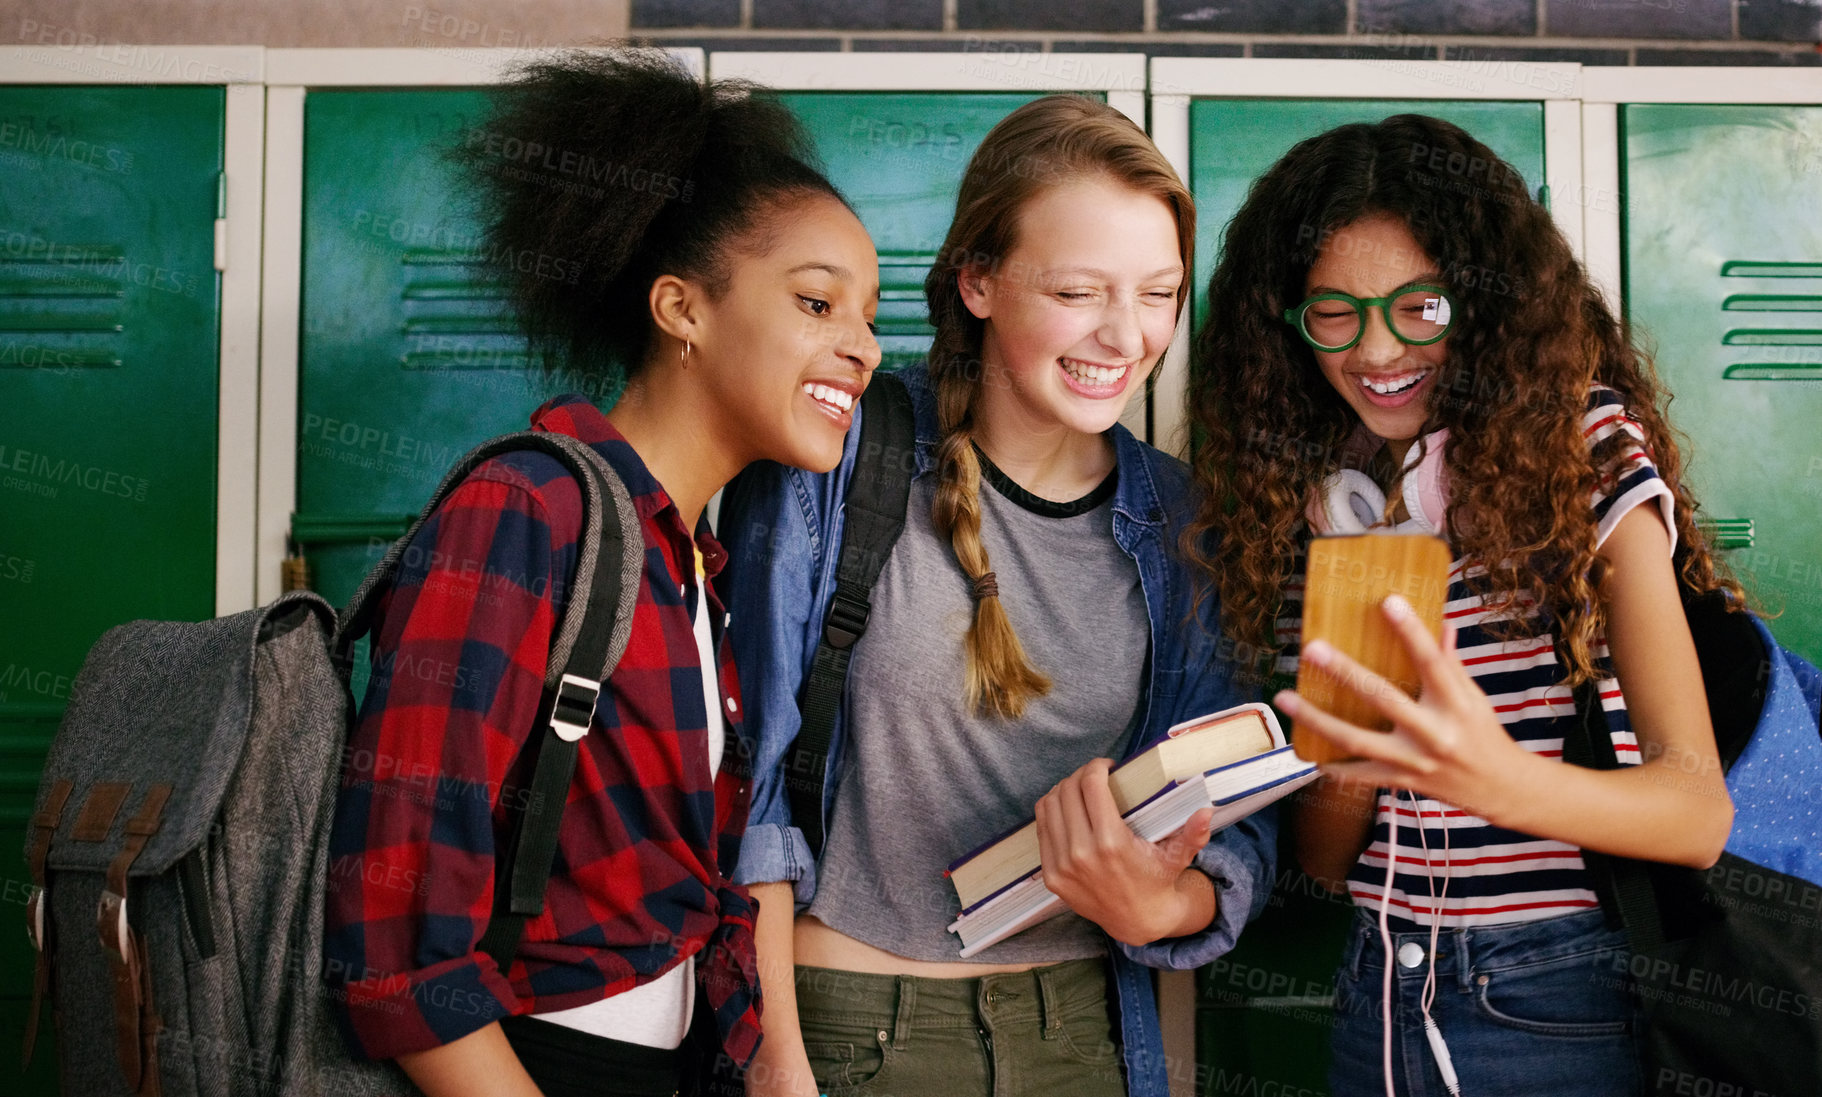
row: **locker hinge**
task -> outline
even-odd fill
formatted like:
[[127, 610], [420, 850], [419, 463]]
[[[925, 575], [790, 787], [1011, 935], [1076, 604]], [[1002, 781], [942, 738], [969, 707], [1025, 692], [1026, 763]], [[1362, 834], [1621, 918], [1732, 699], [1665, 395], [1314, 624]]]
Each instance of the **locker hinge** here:
[[226, 205], [226, 171], [218, 173], [217, 202], [217, 215], [214, 225], [214, 268], [219, 272], [225, 272], [228, 266]]

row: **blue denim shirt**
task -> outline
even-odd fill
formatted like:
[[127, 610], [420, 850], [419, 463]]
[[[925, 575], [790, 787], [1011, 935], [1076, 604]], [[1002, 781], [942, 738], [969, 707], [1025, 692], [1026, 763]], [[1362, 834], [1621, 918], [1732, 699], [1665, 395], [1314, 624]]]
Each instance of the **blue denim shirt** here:
[[[767, 462], [753, 465], [725, 490], [718, 532], [730, 555], [722, 587], [732, 623], [729, 632], [748, 709], [744, 728], [755, 766], [752, 811], [734, 876], [737, 884], [792, 881], [800, 912], [815, 894], [817, 876], [805, 839], [792, 820], [785, 780], [786, 757], [800, 726], [799, 701], [834, 587], [843, 527], [843, 501], [857, 458], [861, 431], [858, 408], [841, 463], [831, 474], [813, 474]], [[1231, 664], [1223, 658], [1212, 592], [1198, 615], [1190, 571], [1173, 550], [1181, 522], [1191, 513], [1188, 469], [1115, 425], [1112, 432], [1119, 474], [1112, 509], [1114, 539], [1136, 564], [1150, 619], [1150, 666], [1140, 730], [1130, 749], [1135, 752], [1160, 739], [1177, 722], [1254, 699], [1235, 684]], [[1149, 968], [1189, 969], [1208, 963], [1232, 948], [1242, 927], [1265, 906], [1274, 870], [1276, 814], [1270, 808], [1216, 834], [1195, 861], [1217, 886], [1218, 914], [1202, 932], [1136, 947], [1109, 940], [1129, 1091], [1132, 1097], [1168, 1097], [1167, 1072]], [[914, 477], [933, 475], [938, 431], [933, 395], [921, 366], [900, 373], [911, 392], [916, 424]], [[846, 713], [837, 716], [825, 779], [823, 805], [825, 828], [841, 771]]]

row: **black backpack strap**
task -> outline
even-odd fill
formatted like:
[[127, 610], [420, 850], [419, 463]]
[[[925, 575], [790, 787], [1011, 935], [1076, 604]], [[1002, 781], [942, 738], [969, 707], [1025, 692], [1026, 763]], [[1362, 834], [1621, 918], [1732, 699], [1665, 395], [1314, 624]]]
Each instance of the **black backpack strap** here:
[[909, 394], [900, 378], [879, 372], [864, 392], [858, 455], [845, 496], [843, 535], [834, 591], [801, 700], [801, 727], [788, 759], [786, 785], [793, 819], [804, 835], [813, 858], [820, 856], [824, 839], [822, 807], [825, 774], [836, 716], [842, 702], [853, 644], [864, 634], [871, 609], [870, 594], [903, 528], [915, 463], [915, 427]]
[[554, 631], [535, 733], [537, 754], [528, 795], [505, 849], [496, 856], [497, 874], [493, 913], [478, 947], [506, 971], [518, 949], [526, 920], [542, 911], [556, 852], [558, 834], [581, 738], [588, 733], [602, 684], [610, 676], [628, 644], [643, 565], [643, 533], [630, 496], [617, 474], [592, 447], [570, 436], [552, 432], [527, 431], [494, 438], [473, 449], [453, 466], [412, 526], [365, 579], [341, 615], [332, 648], [338, 658], [346, 659], [355, 639], [367, 631], [382, 594], [396, 576], [400, 560], [417, 531], [452, 491], [484, 461], [509, 452], [536, 450], [554, 457], [575, 478], [581, 491], [583, 524], [578, 543], [578, 560], [565, 609]]
[[[1632, 951], [1647, 955], [1660, 949], [1666, 940], [1660, 904], [1647, 863], [1585, 849], [1581, 852], [1610, 927], [1625, 929]], [[1590, 679], [1573, 688], [1577, 716], [1565, 734], [1562, 758], [1567, 763], [1593, 769], [1616, 769], [1620, 767], [1596, 681]], [[1558, 644], [1558, 665], [1568, 666], [1563, 648]]]
[[542, 728], [528, 796], [499, 864], [493, 913], [477, 949], [493, 957], [502, 973], [509, 968], [522, 938], [525, 922], [543, 911], [549, 878], [553, 869], [561, 823], [582, 737], [589, 732], [602, 684], [611, 676], [629, 641], [643, 563], [643, 536], [638, 515], [620, 478], [591, 447], [563, 435], [552, 435], [573, 452], [565, 462], [584, 488], [585, 514], [575, 583], [553, 641], [537, 726]]

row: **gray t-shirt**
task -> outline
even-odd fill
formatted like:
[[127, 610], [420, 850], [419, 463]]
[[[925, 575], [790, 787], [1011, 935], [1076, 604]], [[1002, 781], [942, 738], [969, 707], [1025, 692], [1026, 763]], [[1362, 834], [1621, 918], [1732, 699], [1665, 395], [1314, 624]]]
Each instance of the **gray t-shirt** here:
[[[957, 961], [961, 940], [945, 929], [959, 914], [959, 901], [943, 873], [950, 862], [1033, 816], [1037, 799], [1094, 757], [1119, 757], [1143, 689], [1150, 624], [1136, 565], [1112, 538], [1112, 476], [1085, 499], [1059, 505], [1029, 495], [983, 459], [982, 534], [1007, 612], [1032, 664], [1051, 679], [1053, 687], [1014, 722], [976, 715], [966, 704], [964, 635], [974, 613], [969, 581], [930, 518], [935, 475], [913, 482], [904, 530], [874, 589], [868, 630], [855, 648], [847, 683], [847, 735], [842, 772], [810, 913], [844, 934], [897, 955], [928, 961]], [[1107, 945], [1100, 929], [1071, 912], [976, 954], [980, 963], [1051, 962], [1102, 955]]]

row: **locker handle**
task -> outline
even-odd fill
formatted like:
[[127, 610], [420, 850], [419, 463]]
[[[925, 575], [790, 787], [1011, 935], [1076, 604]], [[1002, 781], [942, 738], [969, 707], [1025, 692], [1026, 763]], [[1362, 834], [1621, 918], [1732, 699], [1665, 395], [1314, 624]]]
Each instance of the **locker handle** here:
[[416, 515], [357, 514], [317, 513], [297, 512], [292, 517], [291, 537], [300, 544], [315, 545], [356, 542], [393, 541], [404, 535]]

